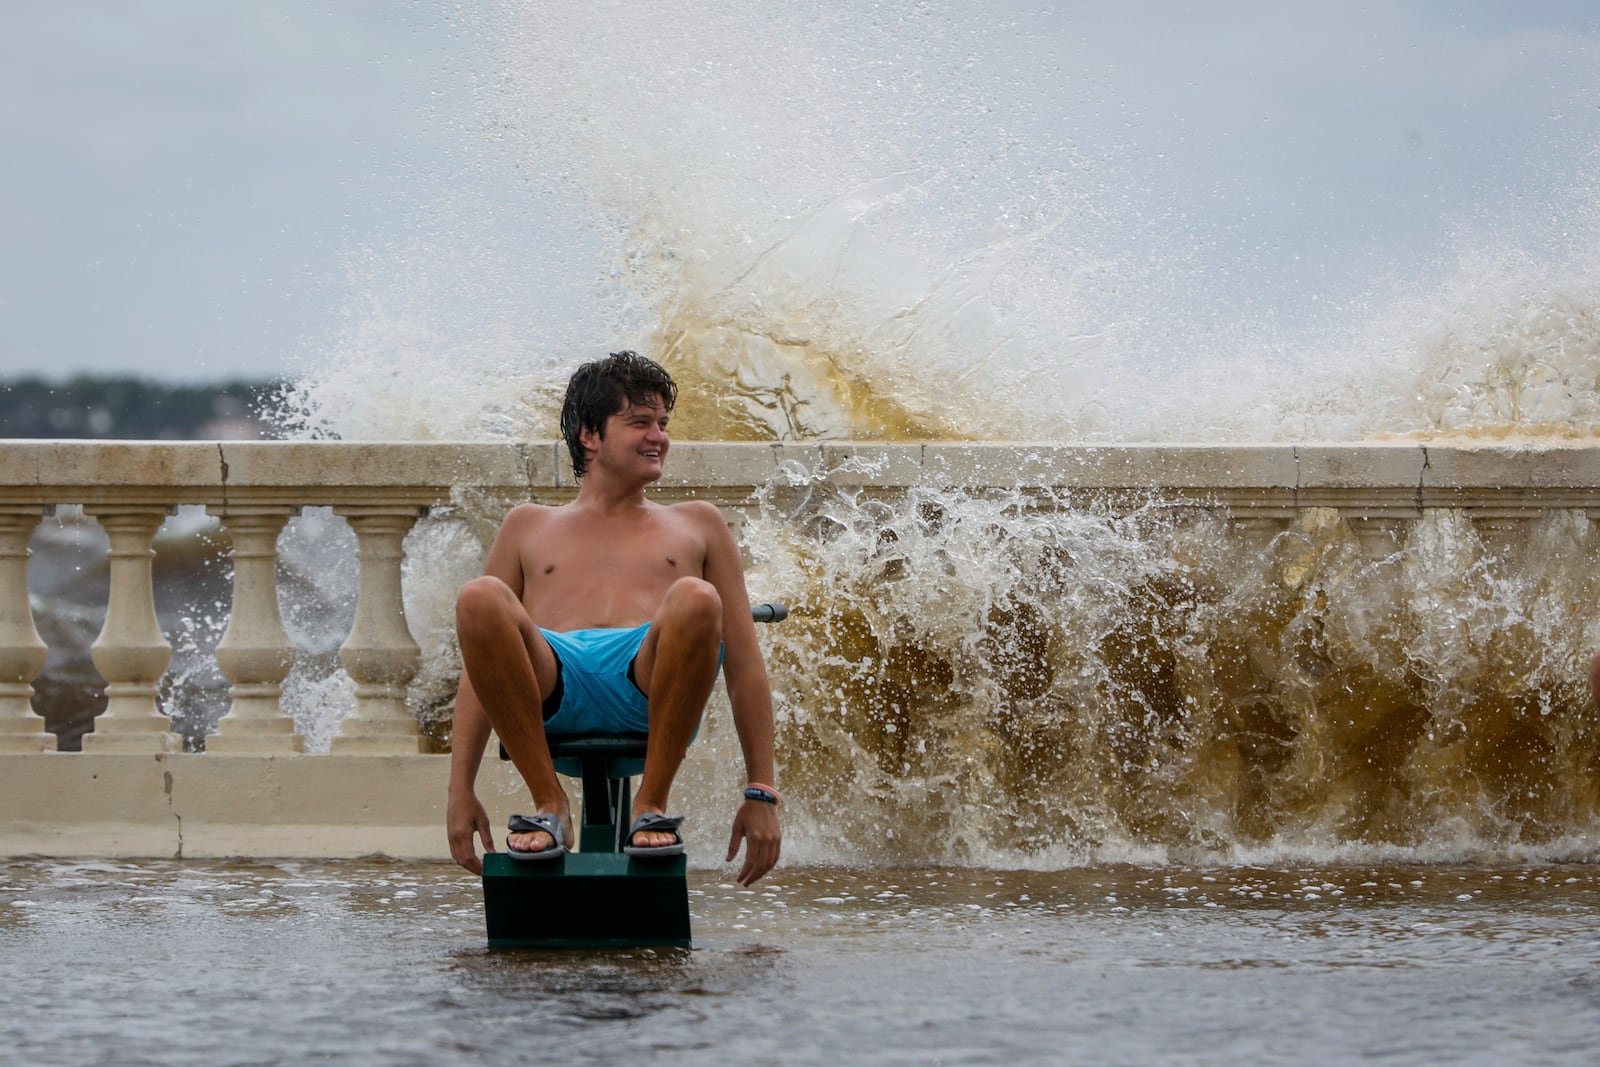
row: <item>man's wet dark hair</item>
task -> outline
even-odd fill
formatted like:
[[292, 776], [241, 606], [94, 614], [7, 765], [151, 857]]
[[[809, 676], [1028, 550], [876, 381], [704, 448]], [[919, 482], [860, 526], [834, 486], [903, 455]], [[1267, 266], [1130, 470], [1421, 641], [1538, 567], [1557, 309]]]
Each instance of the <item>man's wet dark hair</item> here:
[[584, 429], [603, 437], [605, 424], [609, 417], [624, 410], [628, 404], [646, 405], [658, 402], [669, 412], [676, 406], [677, 386], [663, 367], [631, 350], [624, 350], [584, 364], [576, 370], [569, 381], [560, 420], [562, 434], [567, 444], [576, 477], [582, 479], [588, 460], [579, 436]]

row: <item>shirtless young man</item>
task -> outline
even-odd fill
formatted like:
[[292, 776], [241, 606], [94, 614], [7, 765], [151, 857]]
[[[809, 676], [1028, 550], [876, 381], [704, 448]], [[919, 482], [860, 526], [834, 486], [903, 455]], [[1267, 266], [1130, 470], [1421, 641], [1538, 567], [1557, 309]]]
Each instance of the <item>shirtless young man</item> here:
[[703, 501], [664, 506], [645, 499], [645, 487], [660, 478], [669, 445], [667, 427], [677, 388], [661, 366], [627, 351], [581, 366], [570, 380], [560, 423], [581, 485], [577, 498], [559, 507], [520, 504], [507, 515], [489, 552], [485, 575], [464, 585], [457, 603], [457, 627], [464, 666], [455, 709], [446, 825], [452, 856], [463, 868], [482, 873], [473, 837], [494, 848], [486, 812], [474, 789], [491, 724], [530, 791], [537, 818], [513, 817], [507, 846], [515, 859], [553, 859], [574, 841], [571, 812], [546, 742], [547, 734], [649, 730], [645, 766], [633, 803], [629, 851], [681, 852], [677, 819], [665, 817], [671, 787], [700, 722], [721, 663], [750, 784], [734, 819], [726, 860], [746, 846], [738, 883], [749, 886], [775, 866], [780, 853], [771, 697], [734, 538], [715, 506]]

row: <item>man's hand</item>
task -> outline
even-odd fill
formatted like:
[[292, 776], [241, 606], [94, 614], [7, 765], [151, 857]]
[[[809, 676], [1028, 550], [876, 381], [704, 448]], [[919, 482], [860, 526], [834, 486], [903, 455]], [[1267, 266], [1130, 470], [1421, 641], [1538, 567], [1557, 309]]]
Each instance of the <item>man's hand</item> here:
[[482, 874], [482, 863], [476, 851], [474, 837], [480, 838], [486, 852], [495, 850], [486, 809], [473, 792], [459, 794], [451, 791], [447, 803], [447, 834], [452, 857], [460, 865], [474, 874]]
[[741, 885], [750, 886], [776, 866], [781, 850], [781, 834], [776, 805], [757, 800], [746, 799], [741, 805], [734, 822], [726, 860], [731, 863], [738, 853], [741, 840], [746, 844], [744, 864], [735, 879]]

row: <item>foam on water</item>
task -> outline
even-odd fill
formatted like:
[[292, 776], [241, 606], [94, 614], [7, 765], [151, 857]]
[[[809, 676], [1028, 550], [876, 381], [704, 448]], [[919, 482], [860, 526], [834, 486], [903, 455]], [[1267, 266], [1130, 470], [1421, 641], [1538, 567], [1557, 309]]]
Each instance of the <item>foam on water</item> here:
[[[1299, 187], [1231, 192], [1175, 172], [1178, 159], [1235, 152], [1227, 138], [1250, 132], [1241, 116], [1212, 117], [1214, 148], [1144, 104], [1122, 100], [1129, 76], [1092, 58], [1116, 27], [1024, 13], [974, 13], [933, 3], [888, 11], [827, 0], [756, 14], [705, 0], [669, 11], [612, 2], [569, 13], [506, 3], [475, 12], [459, 32], [480, 86], [477, 114], [439, 116], [443, 125], [485, 130], [479, 152], [428, 188], [408, 244], [353, 253], [348, 329], [290, 390], [282, 417], [293, 434], [394, 439], [549, 436], [552, 401], [573, 362], [628, 343], [668, 362], [688, 386], [680, 436], [705, 439], [793, 437], [1168, 440], [1356, 439], [1398, 433], [1594, 432], [1597, 205], [1593, 159], [1554, 139], [1536, 146], [1546, 159], [1446, 210], [1420, 199], [1435, 221], [1392, 244], [1360, 234], [1406, 227], [1378, 210], [1415, 160], [1378, 159], [1365, 202], [1289, 210]], [[498, 205], [471, 194], [471, 175], [500, 169], [518, 178]], [[1584, 141], [1587, 128], [1576, 114], [1546, 136]], [[1317, 52], [1317, 41], [1272, 39], [1286, 57]], [[1240, 165], [1273, 173], [1270, 143]]]
[[1335, 512], [1312, 509], [1265, 545], [1231, 533], [1220, 517], [1151, 507], [1126, 515], [1096, 508], [1044, 511], [1019, 498], [926, 487], [899, 501], [811, 485], [746, 525], [756, 587], [781, 589], [799, 608], [770, 642], [786, 774], [816, 794], [827, 845], [873, 861], [1055, 866], [1075, 862], [1411, 856], [1440, 860], [1495, 855], [1590, 855], [1597, 802], [1590, 768], [1600, 749], [1583, 681], [1585, 653], [1600, 637], [1593, 625], [1595, 531], [1582, 515], [1554, 512], [1535, 525], [1526, 546], [1493, 545], [1462, 516], [1442, 511], [1420, 521], [1403, 549], [1374, 558]]

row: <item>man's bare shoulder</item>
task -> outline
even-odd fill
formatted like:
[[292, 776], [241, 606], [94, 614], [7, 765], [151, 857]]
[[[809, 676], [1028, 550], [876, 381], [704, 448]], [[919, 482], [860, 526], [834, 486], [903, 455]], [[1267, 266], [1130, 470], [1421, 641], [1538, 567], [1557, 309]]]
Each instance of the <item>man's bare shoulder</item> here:
[[737, 555], [738, 551], [733, 533], [721, 510], [714, 504], [700, 499], [668, 505], [674, 521], [704, 545], [709, 559], [726, 558]]
[[528, 502], [524, 502], [513, 507], [505, 516], [502, 521], [502, 526], [536, 524], [546, 520], [553, 514], [559, 510], [559, 506], [554, 506]]
[[661, 512], [669, 522], [703, 542], [709, 548], [730, 541], [732, 537], [730, 528], [720, 509], [709, 501], [692, 500], [661, 505]]
[[699, 525], [726, 526], [726, 522], [719, 508], [710, 502], [701, 500], [690, 500], [659, 506], [676, 518]]
[[515, 506], [503, 516], [495, 538], [499, 543], [522, 544], [544, 527], [560, 508], [533, 503], [523, 503]]

